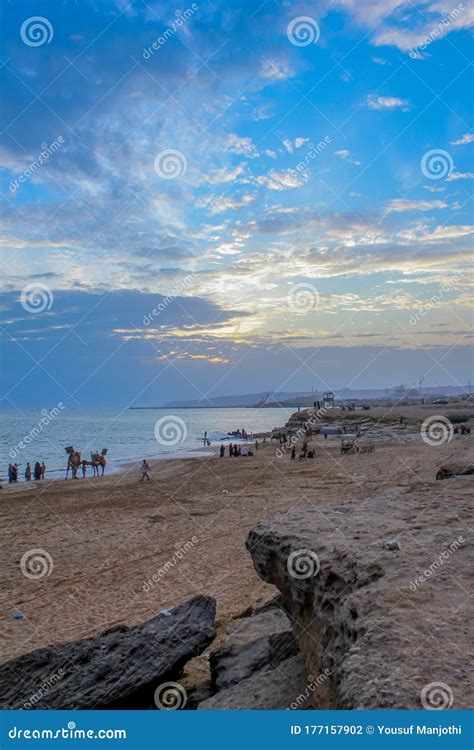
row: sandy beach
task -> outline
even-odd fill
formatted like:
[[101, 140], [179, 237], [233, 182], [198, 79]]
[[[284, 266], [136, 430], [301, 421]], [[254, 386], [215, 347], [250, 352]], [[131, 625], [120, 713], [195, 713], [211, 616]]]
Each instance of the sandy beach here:
[[[128, 465], [122, 474], [95, 479], [44, 482], [6, 486], [1, 495], [3, 623], [2, 661], [48, 644], [84, 638], [119, 623], [137, 624], [200, 593], [216, 597], [218, 626], [274, 597], [276, 588], [259, 580], [244, 544], [254, 525], [296, 508], [316, 508], [342, 538], [373, 540], [373, 560], [383, 559], [382, 537], [399, 535], [401, 549], [409, 548], [413, 566], [412, 577], [438, 557], [444, 546], [461, 535], [467, 541], [473, 494], [471, 476], [440, 482], [435, 477], [440, 465], [472, 460], [471, 437], [455, 435], [451, 442], [433, 447], [420, 440], [419, 423], [440, 406], [392, 408], [389, 419], [395, 425], [401, 415], [410, 421], [407, 430], [398, 440], [374, 439], [375, 453], [340, 456], [340, 437], [313, 437], [309, 443], [317, 449], [314, 461], [291, 462], [288, 454], [277, 458], [275, 442], [262, 443], [253, 457], [221, 458], [214, 456], [152, 462], [152, 481], [139, 482], [138, 464]], [[449, 606], [463, 619], [466, 605], [464, 554], [462, 564], [454, 555], [434, 594], [443, 609], [449, 590]], [[49, 575], [36, 579], [24, 575], [19, 564], [25, 552], [35, 549], [46, 550], [53, 562]], [[381, 425], [385, 410], [371, 410], [370, 420]], [[400, 573], [400, 589], [407, 587], [406, 573]], [[459, 630], [457, 648], [462, 649], [464, 636]]]

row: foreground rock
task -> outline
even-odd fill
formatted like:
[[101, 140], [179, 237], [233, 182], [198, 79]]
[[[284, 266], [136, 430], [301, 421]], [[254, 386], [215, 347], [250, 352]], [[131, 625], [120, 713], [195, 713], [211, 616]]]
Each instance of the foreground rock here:
[[241, 682], [221, 691], [199, 704], [198, 710], [282, 710], [290, 708], [307, 708], [311, 698], [311, 686], [308, 682], [304, 665], [301, 655], [297, 655], [283, 661], [275, 668], [263, 668]]
[[215, 601], [210, 597], [198, 596], [170, 611], [170, 615], [160, 615], [140, 625], [132, 627], [119, 626], [89, 639], [45, 647], [0, 665], [0, 681], [3, 687], [2, 709], [76, 709], [147, 708], [153, 706], [154, 692], [161, 683], [177, 679], [186, 661], [203, 652], [215, 636]]
[[466, 475], [470, 475], [474, 474], [474, 465], [451, 464], [440, 467], [436, 475], [436, 480], [441, 480], [454, 477]]
[[[250, 532], [246, 544], [261, 579], [277, 586], [283, 596], [284, 607], [290, 613], [307, 670], [314, 678], [313, 702], [319, 709], [415, 709], [435, 707], [441, 697], [442, 707], [462, 709], [470, 707], [470, 695], [467, 665], [470, 643], [466, 611], [472, 548], [466, 542], [469, 507], [464, 498], [451, 496], [448, 503], [431, 495], [422, 499], [411, 493], [408, 498], [401, 488], [400, 495], [393, 492], [388, 513], [386, 497], [376, 492], [367, 498], [362, 509], [348, 500], [339, 519], [329, 508], [313, 507], [295, 510], [259, 525]], [[383, 538], [396, 538], [401, 546], [396, 553], [382, 549]], [[441, 694], [432, 687], [434, 683], [442, 683]]]
[[221, 647], [210, 654], [210, 666], [214, 689], [226, 688], [242, 681], [263, 668], [272, 669], [282, 661], [297, 653], [298, 647], [289, 619], [283, 610], [276, 605], [250, 617], [236, 619], [230, 622], [227, 628], [228, 637]]

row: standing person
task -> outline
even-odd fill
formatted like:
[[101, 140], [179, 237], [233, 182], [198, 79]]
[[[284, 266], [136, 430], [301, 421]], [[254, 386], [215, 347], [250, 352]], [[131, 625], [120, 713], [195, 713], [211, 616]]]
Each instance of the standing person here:
[[223, 458], [225, 454], [225, 446], [222, 444], [221, 443], [220, 450], [220, 458]]
[[144, 481], [146, 478], [149, 482], [150, 480], [150, 467], [146, 459], [143, 459], [141, 467], [141, 481]]
[[87, 464], [86, 459], [81, 462], [82, 470], [82, 474], [84, 480], [86, 478]]
[[294, 445], [293, 444], [291, 451], [291, 460], [294, 461], [295, 461], [296, 457], [296, 449]]
[[228, 447], [229, 453], [229, 457], [233, 457], [233, 447], [232, 443], [229, 443], [229, 449]]
[[205, 447], [208, 443], [207, 436], [207, 431], [204, 432], [204, 436], [203, 441]]
[[258, 451], [258, 446], [259, 448], [258, 441], [259, 440], [256, 440], [255, 443], [255, 450]]
[[40, 480], [41, 478], [41, 466], [39, 462], [35, 462], [34, 471], [34, 480]]
[[31, 466], [29, 462], [28, 462], [25, 469], [25, 481], [31, 481]]
[[327, 430], [324, 430], [323, 432], [325, 442], [327, 440], [328, 434]]
[[233, 457], [238, 457], [238, 448], [236, 442], [233, 446]]
[[41, 464], [41, 479], [45, 480], [45, 474], [46, 468], [44, 460]]

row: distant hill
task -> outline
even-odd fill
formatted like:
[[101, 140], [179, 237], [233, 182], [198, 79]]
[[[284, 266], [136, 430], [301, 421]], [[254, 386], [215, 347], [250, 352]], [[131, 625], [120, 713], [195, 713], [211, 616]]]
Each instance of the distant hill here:
[[[307, 392], [268, 392], [222, 396], [210, 398], [203, 400], [181, 400], [173, 401], [163, 404], [160, 408], [211, 408], [252, 407], [259, 406], [267, 408], [278, 406], [305, 406], [312, 405], [314, 401], [322, 401], [323, 391], [313, 393]], [[347, 401], [385, 399], [398, 400], [404, 397], [409, 398], [420, 398], [420, 390], [415, 388], [406, 388], [399, 386], [394, 388], [380, 389], [352, 389], [346, 388], [334, 391], [336, 401], [342, 400]], [[435, 386], [435, 387], [422, 387], [421, 395], [428, 398], [433, 398], [437, 396], [452, 396], [464, 395], [472, 392], [472, 386]]]

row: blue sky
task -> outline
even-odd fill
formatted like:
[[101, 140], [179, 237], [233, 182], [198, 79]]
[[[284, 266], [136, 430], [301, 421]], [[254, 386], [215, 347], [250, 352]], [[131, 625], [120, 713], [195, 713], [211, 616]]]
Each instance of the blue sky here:
[[204, 2], [181, 4], [119, 0], [11, 2], [5, 5], [1, 76], [4, 99], [0, 145], [0, 186], [2, 197], [2, 405], [42, 405], [60, 399], [80, 403], [149, 403], [264, 390], [388, 386], [424, 379], [426, 384], [467, 384], [470, 372], [472, 208], [473, 153], [471, 48], [474, 11], [468, 3], [372, 1], [310, 2]]

